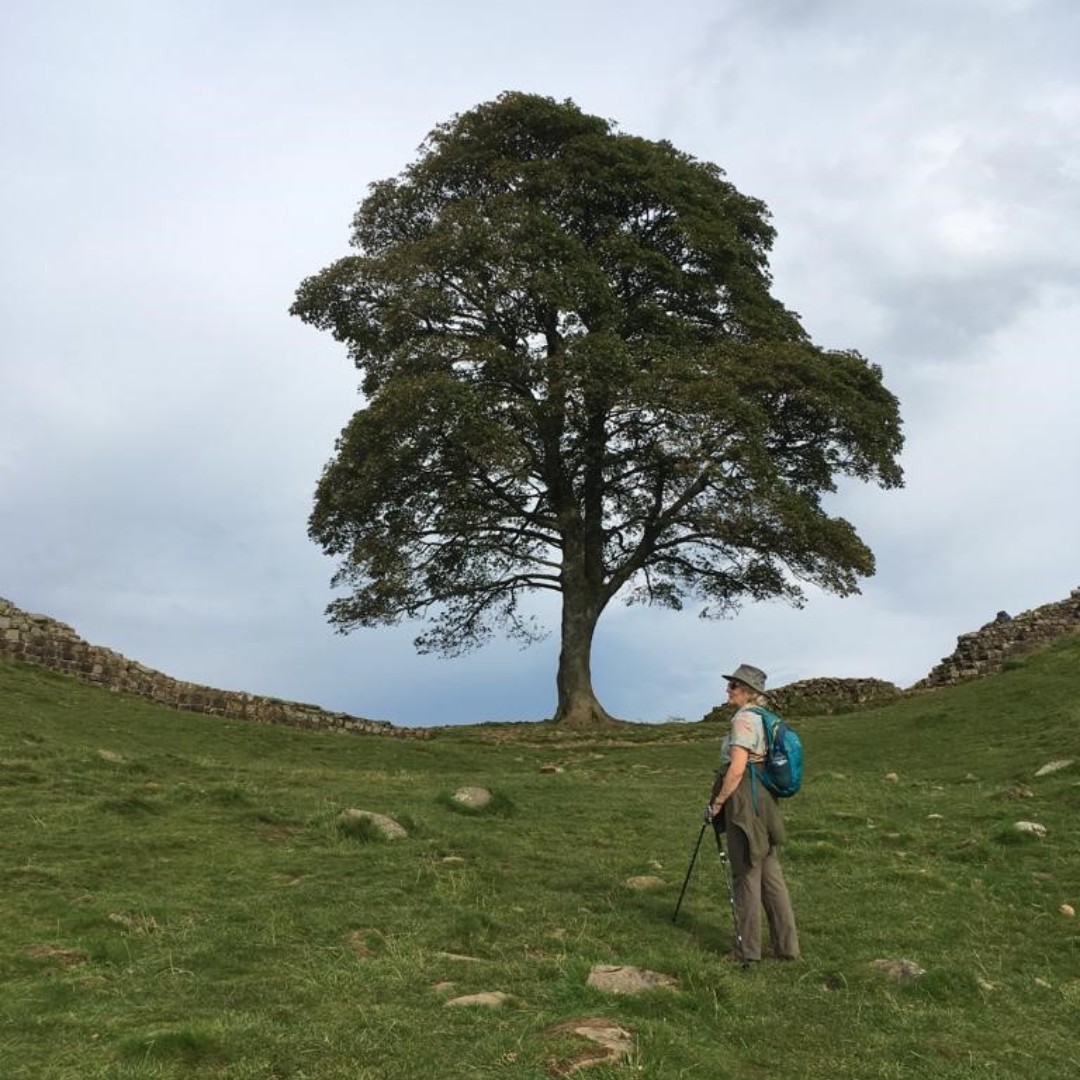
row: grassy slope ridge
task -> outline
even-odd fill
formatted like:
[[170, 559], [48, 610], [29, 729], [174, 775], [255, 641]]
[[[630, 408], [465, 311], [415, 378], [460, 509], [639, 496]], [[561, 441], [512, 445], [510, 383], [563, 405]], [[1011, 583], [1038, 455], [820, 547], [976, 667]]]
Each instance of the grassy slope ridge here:
[[[1062, 1078], [1080, 1075], [1080, 929], [1058, 907], [1080, 907], [1080, 638], [1070, 638], [990, 679], [916, 697], [872, 712], [809, 719], [798, 725], [807, 749], [808, 781], [786, 810], [791, 840], [784, 857], [807, 955], [799, 965], [764, 964], [746, 974], [721, 963], [731, 919], [715, 850], [704, 845], [677, 926], [670, 918], [697, 833], [720, 732], [705, 723], [644, 728], [622, 743], [560, 738], [548, 728], [453, 729], [426, 743], [299, 732], [176, 713], [29, 667], [0, 662], [0, 981], [0, 1076], [13, 1080], [227, 1077], [231, 1080], [411, 1080], [414, 1076], [546, 1078], [575, 1060], [590, 1044], [554, 1028], [577, 1017], [608, 1017], [633, 1034], [636, 1051], [623, 1066], [595, 1066], [584, 1076], [877, 1078], [898, 1077]], [[608, 997], [584, 985], [596, 963], [633, 964], [677, 976], [680, 992]], [[349, 806], [391, 814], [410, 828], [410, 838], [389, 843], [338, 828], [338, 813]], [[868, 966], [882, 956], [911, 958], [928, 971], [913, 986], [892, 985]], [[489, 786], [498, 796], [490, 812], [463, 812], [447, 796], [465, 784]], [[487, 989], [513, 995], [498, 1011], [443, 1007], [448, 998]], [[659, 875], [668, 884], [644, 893], [626, 888], [628, 876]], [[1038, 766], [1063, 756], [1077, 759], [1072, 767], [1036, 780]], [[1042, 841], [1012, 829], [1021, 818], [1047, 826]]]

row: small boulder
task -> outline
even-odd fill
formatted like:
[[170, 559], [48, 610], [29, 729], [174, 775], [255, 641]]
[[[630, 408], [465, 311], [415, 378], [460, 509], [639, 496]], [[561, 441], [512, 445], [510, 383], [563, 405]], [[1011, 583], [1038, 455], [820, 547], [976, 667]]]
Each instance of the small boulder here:
[[339, 814], [339, 820], [344, 823], [365, 819], [370, 821], [382, 834], [387, 839], [395, 839], [402, 838], [408, 835], [404, 827], [388, 816], [368, 811], [352, 808], [348, 808]]
[[596, 965], [591, 969], [587, 979], [587, 985], [599, 990], [612, 994], [631, 995], [657, 989], [673, 990], [679, 988], [678, 980], [671, 976], [631, 966], [607, 965]]
[[1001, 795], [1006, 798], [1023, 798], [1027, 799], [1034, 798], [1034, 792], [1027, 786], [1019, 785], [1002, 790]]
[[541, 764], [538, 770], [542, 773], [547, 774], [559, 774], [565, 771], [562, 766], [551, 763]]
[[663, 879], [654, 875], [640, 875], [628, 878], [625, 883], [628, 888], [635, 890], [645, 890], [662, 886], [666, 884]]
[[590, 1066], [606, 1064], [617, 1064], [627, 1059], [634, 1049], [633, 1036], [608, 1018], [587, 1018], [565, 1022], [548, 1030], [552, 1034], [574, 1034], [596, 1045], [596, 1049], [583, 1052], [566, 1061], [558, 1063], [552, 1068], [552, 1075], [559, 1077], [568, 1076]]
[[80, 965], [89, 962], [90, 958], [88, 954], [82, 951], [65, 949], [48, 945], [30, 946], [23, 951], [26, 955], [51, 961], [65, 968]]
[[881, 972], [893, 981], [902, 984], [910, 984], [927, 972], [913, 961], [900, 958], [883, 958], [871, 962], [870, 967]]
[[480, 809], [488, 805], [492, 799], [491, 791], [482, 787], [464, 787], [457, 790], [453, 796], [454, 801], [473, 809]]
[[897, 772], [890, 772], [884, 775], [884, 780], [887, 782], [894, 783], [898, 783], [900, 778]]
[[511, 995], [498, 991], [490, 991], [466, 995], [451, 999], [444, 1003], [448, 1007], [474, 1007], [499, 1008], [511, 1000]]
[[1019, 821], [1014, 824], [1014, 830], [1023, 834], [1032, 835], [1041, 838], [1047, 836], [1047, 830], [1045, 826], [1039, 823], [1027, 821]]
[[1073, 759], [1057, 759], [1049, 762], [1040, 767], [1035, 773], [1035, 777], [1040, 777], [1052, 774], [1070, 766], [1073, 764]]
[[1059, 906], [1059, 912], [1064, 916], [1070, 918], [1075, 917], [1075, 910], [1071, 904], [1064, 903]]

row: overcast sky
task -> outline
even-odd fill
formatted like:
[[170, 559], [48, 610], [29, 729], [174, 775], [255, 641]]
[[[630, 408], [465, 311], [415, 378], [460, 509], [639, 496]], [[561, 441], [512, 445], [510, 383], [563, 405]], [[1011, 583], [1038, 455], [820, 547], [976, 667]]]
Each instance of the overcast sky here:
[[183, 680], [305, 701], [405, 725], [541, 718], [553, 712], [557, 637], [526, 651], [499, 642], [458, 661], [414, 654], [415, 626], [336, 635], [324, 619], [333, 565], [305, 535], [314, 486], [338, 433], [361, 401], [343, 346], [286, 314], [299, 281], [348, 252], [349, 221], [370, 182], [399, 173], [433, 125], [509, 89], [548, 94], [722, 166], [739, 189], [768, 203], [778, 235], [772, 262], [776, 293], [823, 347], [854, 348], [880, 365], [904, 412], [906, 489], [844, 488], [835, 504], [876, 552], [879, 572], [846, 601], [813, 592], [802, 611], [777, 604], [750, 607], [727, 623], [616, 604], [602, 618], [594, 658], [595, 687], [609, 711], [633, 720], [697, 719], [724, 698], [722, 674], [745, 660], [768, 670], [771, 686], [813, 676], [875, 676], [907, 687], [1001, 608], [1014, 613], [1063, 598], [1080, 583], [1080, 363], [1080, 5], [1074, 0], [700, 0], [545, 0], [545, 4], [418, 0], [11, 0], [0, 33], [2, 245], [0, 322], [0, 597], [71, 624], [83, 636]]

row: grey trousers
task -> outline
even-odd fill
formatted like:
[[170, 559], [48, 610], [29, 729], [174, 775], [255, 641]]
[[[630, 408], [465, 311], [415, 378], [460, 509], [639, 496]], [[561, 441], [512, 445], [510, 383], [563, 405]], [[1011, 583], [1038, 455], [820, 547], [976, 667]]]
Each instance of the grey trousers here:
[[786, 882], [774, 847], [770, 847], [766, 856], [755, 866], [750, 864], [747, 837], [741, 829], [730, 822], [725, 830], [726, 846], [732, 874], [736, 924], [741, 940], [741, 949], [737, 937], [733, 948], [743, 961], [756, 961], [761, 959], [761, 912], [763, 906], [768, 921], [771, 944], [774, 956], [784, 959], [797, 959], [800, 953], [797, 929]]

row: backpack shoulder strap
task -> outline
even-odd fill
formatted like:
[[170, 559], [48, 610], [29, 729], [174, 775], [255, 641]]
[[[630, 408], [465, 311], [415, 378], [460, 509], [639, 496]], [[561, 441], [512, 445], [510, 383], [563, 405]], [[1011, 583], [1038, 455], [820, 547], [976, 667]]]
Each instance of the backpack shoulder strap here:
[[771, 742], [779, 718], [767, 708], [760, 706], [748, 706], [749, 710], [758, 714], [762, 719], [766, 741]]

